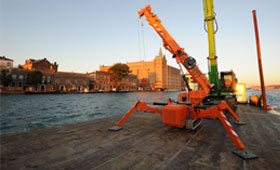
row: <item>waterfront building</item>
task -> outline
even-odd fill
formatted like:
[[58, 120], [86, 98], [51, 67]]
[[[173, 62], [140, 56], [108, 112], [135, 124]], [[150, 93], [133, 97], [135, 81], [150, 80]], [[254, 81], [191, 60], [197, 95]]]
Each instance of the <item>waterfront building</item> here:
[[[17, 68], [13, 68], [8, 74], [10, 75], [12, 79], [9, 84], [5, 87], [1, 85], [1, 92], [14, 93], [35, 92], [78, 92], [101, 91], [134, 91], [138, 89], [138, 78], [134, 75], [130, 75], [124, 78], [120, 82], [113, 81], [111, 73], [98, 71], [84, 74], [85, 73], [63, 72], [59, 72], [56, 62], [52, 64], [45, 58], [40, 60], [29, 59], [25, 61], [25, 64]], [[31, 85], [28, 81], [28, 76], [32, 76], [33, 72], [40, 72], [40, 76], [39, 83]]]
[[64, 91], [68, 92], [73, 91], [83, 92], [87, 92], [91, 89], [89, 89], [90, 83], [90, 78], [87, 74], [70, 72], [55, 72], [57, 73], [53, 73], [52, 76], [48, 77], [49, 76], [45, 77], [45, 81], [50, 81], [55, 91]]
[[[130, 72], [138, 77], [140, 87], [145, 90], [145, 88], [147, 89], [170, 90], [181, 90], [182, 88], [182, 80], [180, 72], [180, 70], [171, 66], [167, 65], [167, 61], [160, 48], [159, 54], [151, 61], [146, 61], [132, 62], [126, 63], [129, 67], [132, 72]], [[100, 71], [102, 71], [107, 72], [112, 65], [110, 66], [106, 66], [102, 65], [101, 67], [100, 65]]]
[[93, 89], [95, 91], [111, 91], [114, 87], [113, 83], [111, 79], [110, 73], [106, 72], [98, 71], [94, 71], [96, 72], [89, 73], [89, 77], [90, 76], [92, 81], [94, 82]]
[[13, 60], [5, 57], [6, 56], [0, 56], [0, 70], [2, 70], [6, 69], [11, 70], [13, 67]]
[[134, 75], [127, 75], [129, 76], [124, 78], [119, 82], [117, 82], [113, 81], [111, 73], [102, 71], [96, 71], [88, 74], [90, 76], [93, 83], [93, 90], [96, 91], [114, 91], [118, 90], [123, 91], [134, 91], [138, 89], [138, 81], [136, 76]]
[[13, 68], [9, 74], [11, 75], [12, 79], [9, 85], [5, 87], [1, 87], [4, 92], [17, 93], [22, 93], [26, 91], [53, 91], [53, 87], [50, 81], [45, 81], [45, 79], [50, 79], [51, 75], [51, 74], [44, 72], [46, 73], [42, 73], [42, 77], [41, 82], [36, 85], [32, 85], [28, 84], [28, 76], [34, 72], [33, 70], [27, 70], [20, 68]]
[[[89, 87], [91, 82], [90, 78], [87, 74], [68, 72], [58, 72], [58, 66], [55, 61], [52, 65], [46, 58], [39, 60], [30, 59], [26, 60], [24, 65], [20, 66], [17, 68], [13, 68], [10, 72], [12, 79], [11, 83], [5, 87], [1, 87], [2, 92], [12, 92], [10, 93], [19, 92], [23, 92], [27, 91], [36, 92], [50, 92], [63, 91], [67, 92], [72, 91], [82, 92], [86, 92], [90, 90]], [[37, 85], [31, 85], [27, 83], [28, 76], [33, 75], [31, 74], [35, 72], [41, 72], [41, 79]]]
[[10, 74], [12, 78], [10, 84], [8, 86], [2, 87], [1, 86], [1, 91], [16, 93], [20, 93], [23, 92], [25, 87], [26, 87], [26, 83], [27, 77], [30, 71], [16, 68], [12, 68], [14, 69], [11, 69], [9, 74]]
[[58, 65], [56, 62], [52, 63], [45, 58], [43, 59], [36, 60], [34, 59], [30, 59], [26, 60], [24, 65], [22, 65], [23, 70], [38, 71], [42, 72], [42, 81], [40, 87], [35, 90], [38, 91], [68, 91], [66, 92], [73, 91], [77, 91], [79, 92], [84, 91], [88, 91], [89, 89], [89, 82], [90, 82], [88, 74], [69, 72], [58, 72]]
[[11, 87], [14, 88], [15, 91], [19, 91], [22, 90], [22, 89], [26, 84], [27, 77], [30, 71], [25, 70], [16, 68], [14, 68], [14, 70], [13, 68], [11, 72], [12, 78]]

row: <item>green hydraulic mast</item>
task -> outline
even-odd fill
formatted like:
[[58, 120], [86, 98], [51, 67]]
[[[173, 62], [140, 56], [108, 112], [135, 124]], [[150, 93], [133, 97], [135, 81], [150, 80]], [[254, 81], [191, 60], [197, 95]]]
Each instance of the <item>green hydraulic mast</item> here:
[[215, 18], [215, 14], [214, 9], [213, 0], [203, 0], [204, 16], [204, 21], [207, 26], [207, 29], [205, 28], [208, 34], [209, 54], [208, 59], [209, 65], [208, 63], [209, 71], [209, 80], [215, 87], [215, 92], [219, 92], [221, 91], [221, 87], [218, 70], [217, 61], [216, 51], [215, 42], [215, 34], [217, 30], [215, 30], [214, 26]]

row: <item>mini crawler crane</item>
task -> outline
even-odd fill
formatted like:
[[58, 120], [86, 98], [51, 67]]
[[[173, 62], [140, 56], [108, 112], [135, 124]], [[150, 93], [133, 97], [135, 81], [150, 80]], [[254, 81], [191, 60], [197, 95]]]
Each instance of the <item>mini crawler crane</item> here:
[[160, 18], [152, 12], [150, 4], [138, 12], [139, 17], [145, 16], [148, 23], [158, 34], [161, 38], [163, 42], [163, 46], [172, 54], [178, 64], [183, 66], [189, 73], [196, 82], [197, 82], [201, 89], [196, 91], [189, 91], [179, 94], [177, 102], [168, 99], [167, 103], [152, 103], [155, 105], [161, 105], [163, 108], [153, 107], [142, 101], [138, 101], [135, 106], [130, 109], [116, 124], [117, 125], [112, 127], [108, 130], [117, 131], [122, 129], [121, 125], [136, 111], [147, 111], [157, 113], [161, 115], [163, 124], [174, 127], [181, 128], [185, 127], [194, 130], [200, 125], [203, 118], [219, 119], [222, 123], [227, 132], [237, 149], [232, 152], [244, 159], [249, 159], [256, 158], [257, 156], [245, 150], [245, 147], [239, 136], [236, 133], [223, 112], [227, 110], [237, 124], [242, 124], [239, 118], [224, 100], [222, 100], [217, 103], [203, 101], [203, 99], [207, 97], [211, 91], [213, 86], [208, 80], [198, 67], [195, 59], [187, 54], [182, 47], [177, 44], [177, 43], [161, 23]]

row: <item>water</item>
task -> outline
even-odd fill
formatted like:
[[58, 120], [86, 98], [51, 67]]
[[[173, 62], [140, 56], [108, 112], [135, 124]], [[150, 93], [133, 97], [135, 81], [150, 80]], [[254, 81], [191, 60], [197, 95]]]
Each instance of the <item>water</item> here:
[[[280, 111], [280, 90], [267, 90], [266, 93], [267, 100], [267, 104], [273, 107], [275, 110]], [[247, 90], [247, 96], [254, 95], [259, 95], [257, 96], [261, 95], [261, 91], [251, 90]], [[248, 99], [249, 101], [249, 98]]]
[[18, 132], [47, 127], [60, 124], [80, 122], [96, 119], [118, 114], [123, 114], [129, 110], [136, 102], [140, 100], [142, 101], [153, 102], [157, 101], [166, 102], [168, 98], [176, 99], [178, 92], [132, 92], [128, 93], [105, 93], [83, 94], [51, 94], [33, 95], [19, 94], [1, 95], [1, 134], [5, 133]]
[[[102, 118], [118, 114], [123, 114], [127, 111], [138, 101], [154, 102], [155, 101], [166, 102], [167, 98], [176, 99], [178, 92], [133, 92], [131, 93], [106, 93], [84, 94], [60, 94], [28, 95], [22, 94], [12, 95], [1, 95], [1, 120], [0, 133], [12, 133], [47, 127], [60, 124], [80, 122]], [[280, 90], [276, 90], [267, 92], [268, 103], [272, 106], [276, 106], [279, 111], [280, 109]], [[258, 94], [261, 92], [249, 90], [247, 95]]]

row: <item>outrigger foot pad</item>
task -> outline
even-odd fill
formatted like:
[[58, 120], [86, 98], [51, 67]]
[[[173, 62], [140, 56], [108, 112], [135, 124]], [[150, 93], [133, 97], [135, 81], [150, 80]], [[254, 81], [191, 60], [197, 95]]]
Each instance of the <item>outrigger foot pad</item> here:
[[194, 130], [201, 124], [202, 120], [203, 119], [187, 119], [186, 124], [186, 129], [193, 130]]
[[245, 125], [247, 123], [245, 122], [239, 121], [238, 123], [238, 121], [234, 121], [234, 124], [239, 125]]
[[243, 150], [234, 150], [233, 153], [238, 156], [245, 160], [251, 159], [255, 159], [259, 157], [258, 156], [247, 151]]
[[107, 130], [112, 131], [118, 131], [124, 129], [120, 126], [114, 126], [112, 127], [111, 127]]

